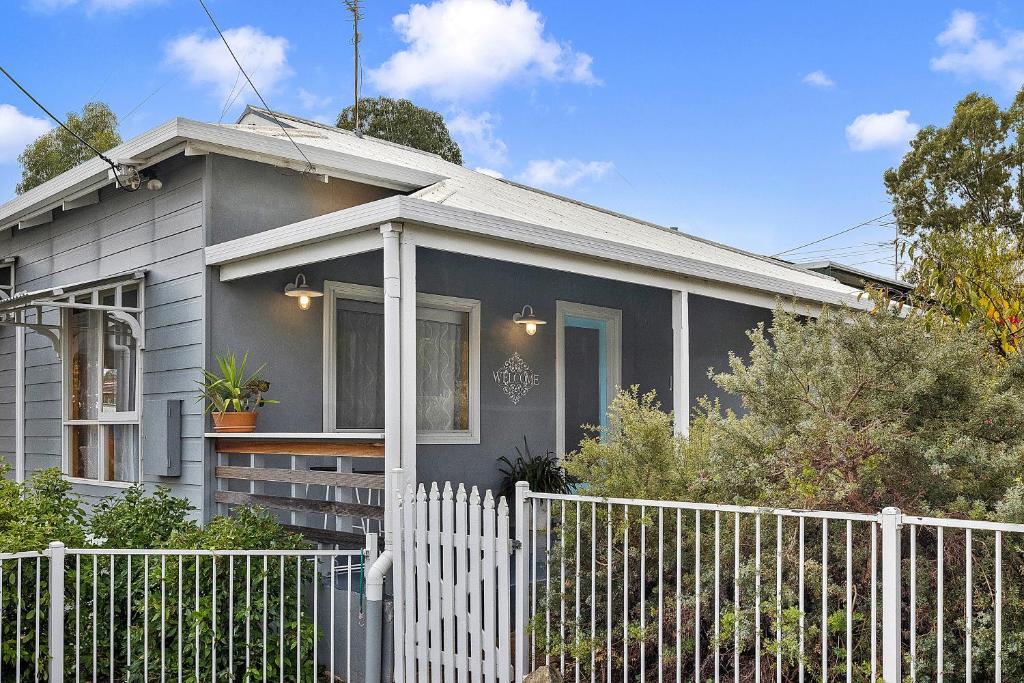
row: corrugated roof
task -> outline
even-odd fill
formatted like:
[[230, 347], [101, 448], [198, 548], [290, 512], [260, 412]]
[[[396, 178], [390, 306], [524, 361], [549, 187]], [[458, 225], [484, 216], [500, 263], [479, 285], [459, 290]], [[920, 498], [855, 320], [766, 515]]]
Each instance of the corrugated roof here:
[[[853, 295], [858, 291], [828, 276], [696, 237], [678, 231], [472, 170], [446, 161], [436, 155], [277, 112], [277, 117], [291, 128], [290, 135], [301, 135], [301, 143], [445, 176], [444, 180], [414, 192], [411, 196], [428, 201], [629, 245], [641, 244], [650, 249], [805, 285]], [[285, 136], [281, 129], [263, 110], [249, 107], [238, 124], [228, 124], [233, 128], [276, 138]]]

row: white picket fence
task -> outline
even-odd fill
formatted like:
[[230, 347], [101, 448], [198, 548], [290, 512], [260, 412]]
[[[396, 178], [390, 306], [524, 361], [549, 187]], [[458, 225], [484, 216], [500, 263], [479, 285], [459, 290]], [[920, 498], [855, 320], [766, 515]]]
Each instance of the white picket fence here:
[[508, 683], [515, 679], [511, 666], [513, 650], [511, 564], [513, 549], [509, 533], [509, 506], [503, 497], [496, 501], [489, 490], [481, 497], [475, 486], [468, 492], [461, 484], [456, 491], [447, 482], [441, 491], [435, 482], [428, 492], [422, 484], [415, 491], [410, 485], [397, 500], [392, 519], [394, 527], [395, 681], [479, 681], [485, 683]]

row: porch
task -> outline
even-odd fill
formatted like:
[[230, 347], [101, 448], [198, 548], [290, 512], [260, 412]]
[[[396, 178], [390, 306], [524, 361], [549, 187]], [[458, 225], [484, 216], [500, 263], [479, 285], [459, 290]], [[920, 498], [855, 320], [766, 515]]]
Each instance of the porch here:
[[[730, 350], [745, 349], [744, 331], [769, 318], [773, 299], [694, 281], [685, 289], [679, 281], [593, 257], [451, 234], [426, 225], [387, 223], [337, 235], [329, 225], [351, 209], [207, 248], [209, 321], [208, 366], [219, 352], [249, 353], [251, 363], [266, 363], [271, 397], [282, 402], [261, 412], [257, 433], [242, 439], [207, 433], [216, 481], [212, 502], [224, 507], [251, 501], [285, 510], [288, 522], [349, 532], [383, 520], [364, 518], [365, 505], [383, 506], [387, 473], [401, 466], [410, 482], [459, 481], [485, 489], [499, 486], [501, 457], [515, 458], [517, 448], [537, 453], [571, 451], [585, 434], [582, 424], [601, 425], [616, 387], [638, 385], [642, 391], [654, 390], [665, 407], [685, 417], [694, 398], [709, 392], [703, 376], [708, 366], [724, 367]], [[296, 280], [309, 286], [313, 296], [299, 305], [284, 289]], [[525, 312], [541, 320], [534, 332], [513, 319]], [[293, 500], [307, 491], [317, 503]], [[354, 457], [344, 450], [352, 448], [367, 450]], [[699, 369], [691, 382], [690, 364]]]

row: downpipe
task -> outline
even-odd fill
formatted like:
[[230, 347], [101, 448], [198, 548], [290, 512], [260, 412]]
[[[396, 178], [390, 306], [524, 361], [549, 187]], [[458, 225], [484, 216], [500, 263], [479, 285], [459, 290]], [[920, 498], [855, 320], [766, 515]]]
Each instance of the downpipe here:
[[383, 623], [383, 606], [385, 582], [392, 567], [393, 559], [391, 550], [385, 550], [367, 571], [365, 587], [367, 604], [366, 611], [366, 628], [365, 679], [366, 683], [381, 683], [383, 652], [382, 641], [384, 632]]

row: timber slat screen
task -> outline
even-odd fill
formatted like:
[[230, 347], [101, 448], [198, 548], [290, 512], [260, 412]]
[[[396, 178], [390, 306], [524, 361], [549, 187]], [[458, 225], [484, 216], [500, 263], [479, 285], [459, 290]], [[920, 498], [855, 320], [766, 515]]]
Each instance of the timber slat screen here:
[[349, 547], [362, 547], [364, 534], [381, 530], [384, 515], [383, 498], [386, 477], [381, 473], [352, 471], [357, 468], [376, 469], [374, 460], [383, 461], [383, 442], [378, 440], [342, 441], [330, 439], [261, 439], [255, 436], [251, 438], [217, 438], [214, 443], [217, 460], [215, 471], [217, 482], [214, 501], [222, 513], [236, 506], [251, 505], [270, 509], [290, 529], [319, 544]]

